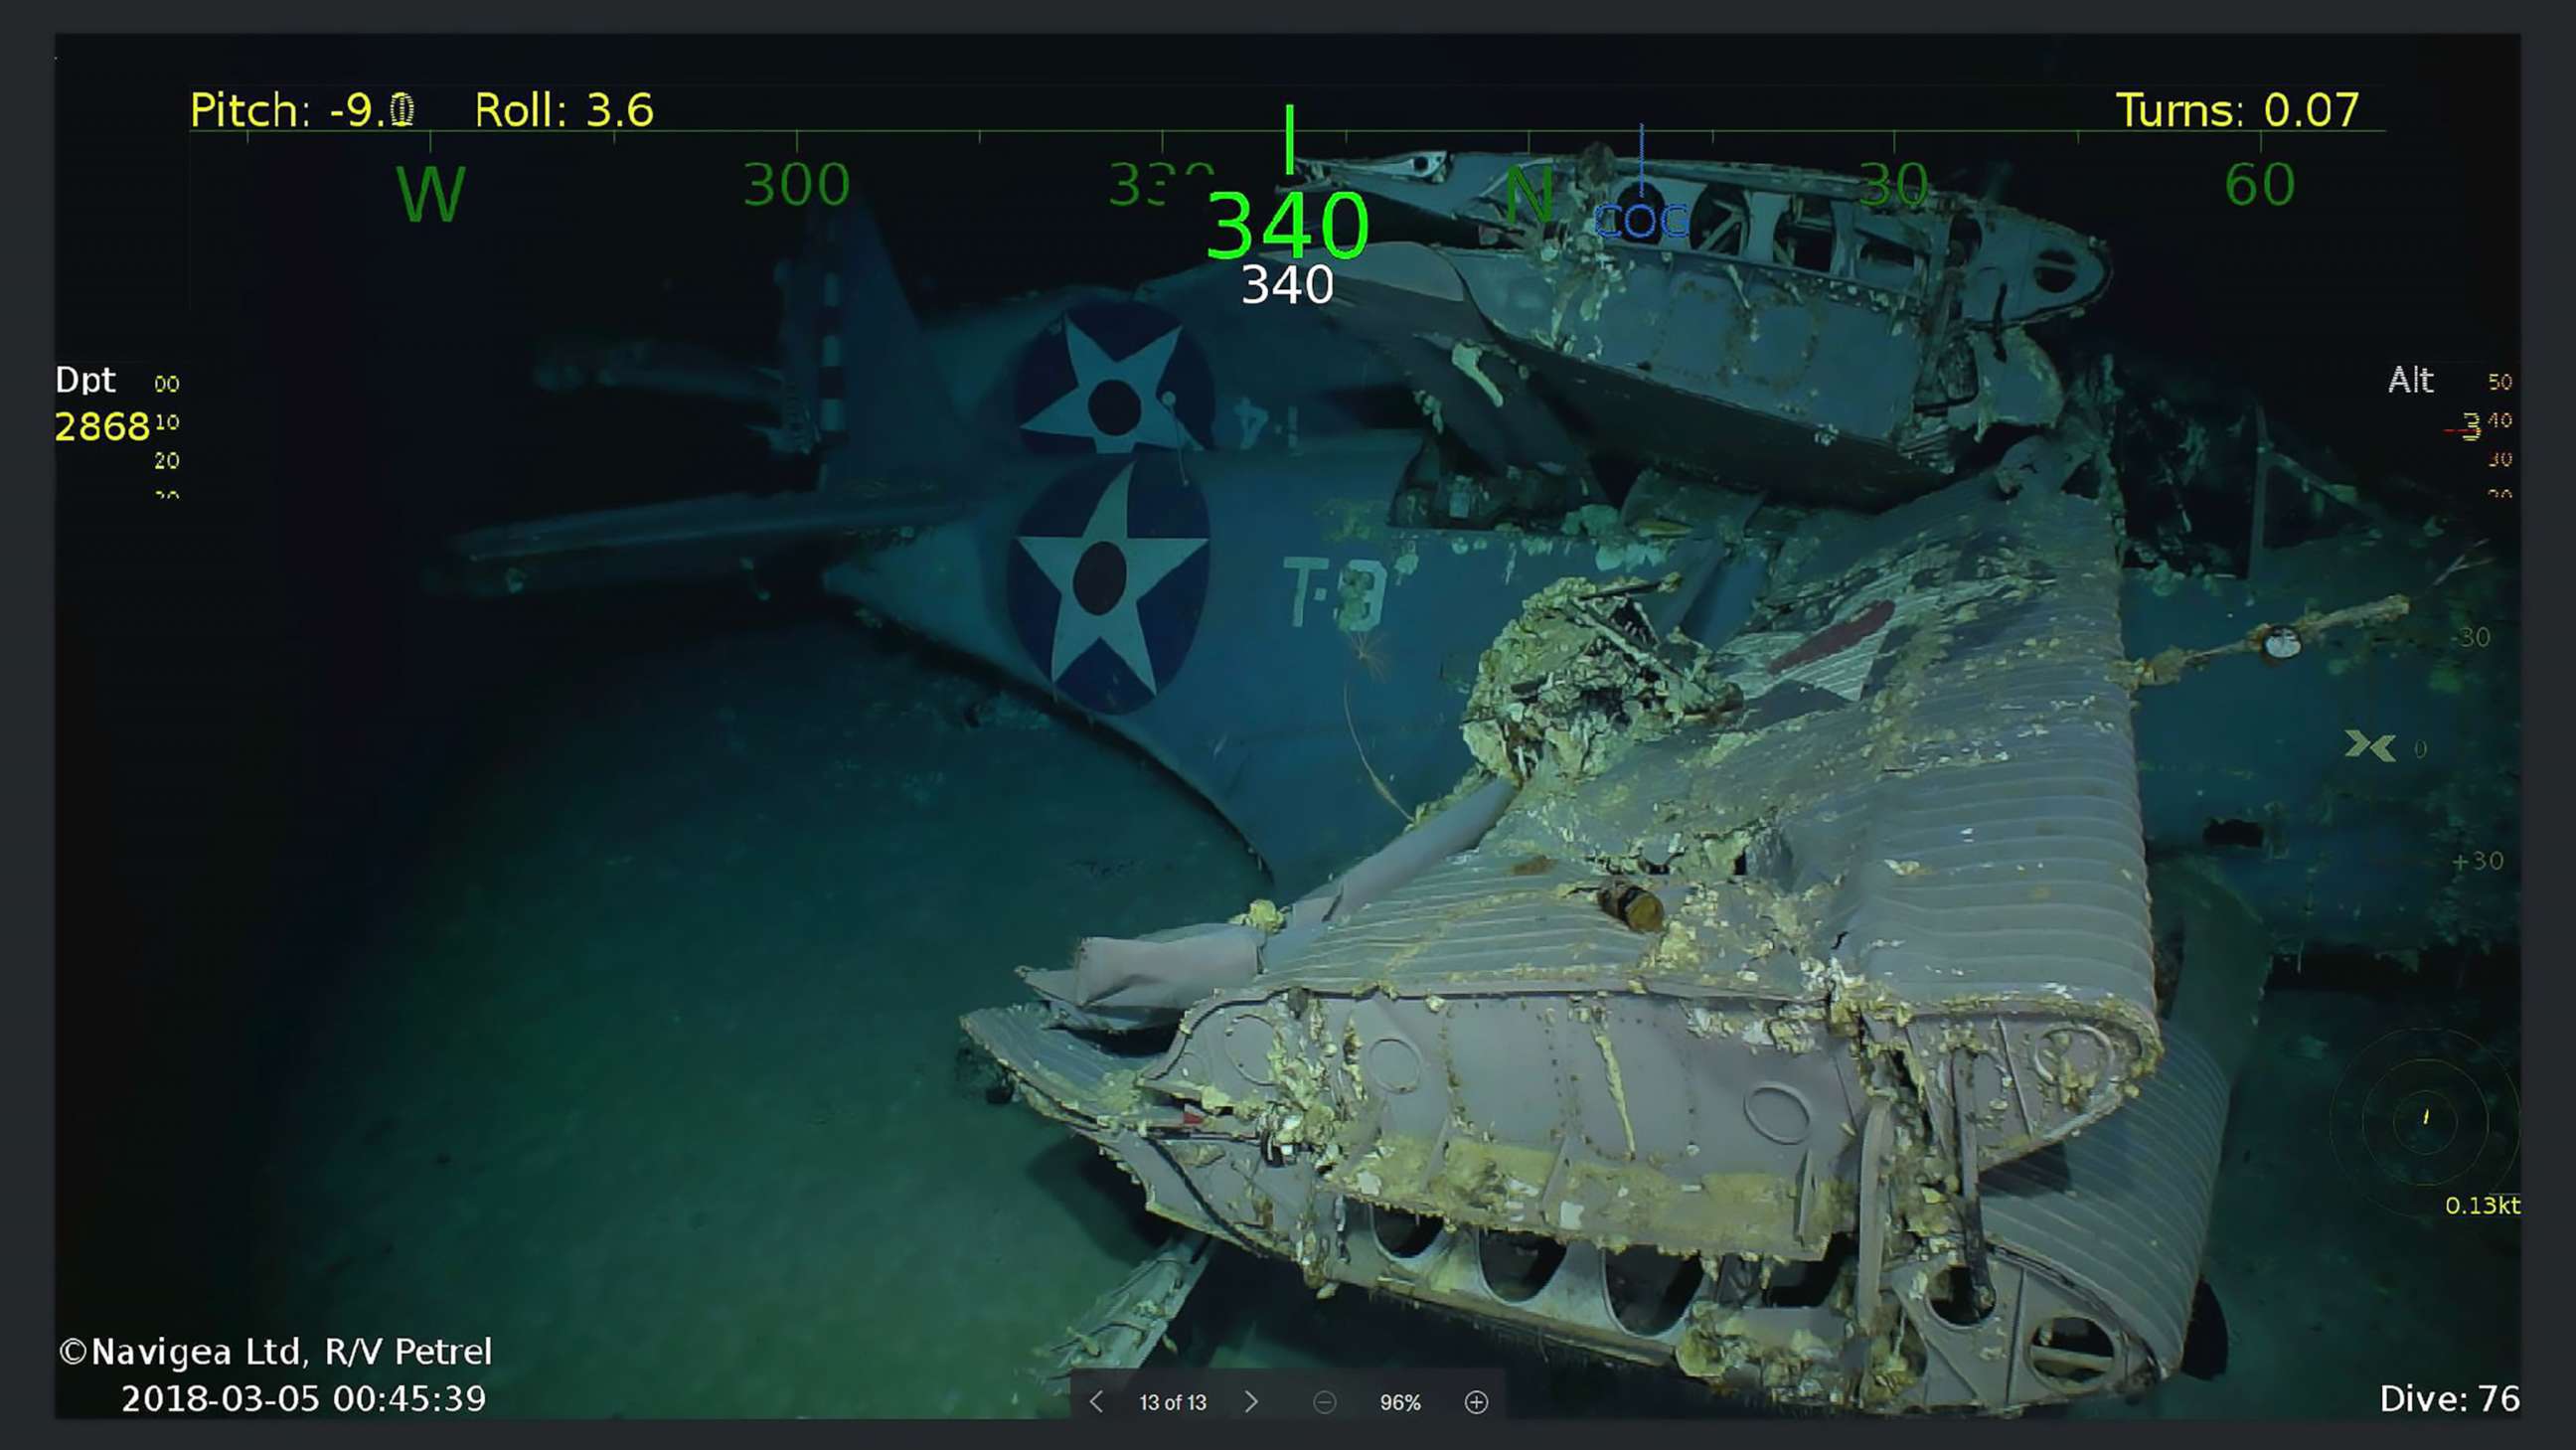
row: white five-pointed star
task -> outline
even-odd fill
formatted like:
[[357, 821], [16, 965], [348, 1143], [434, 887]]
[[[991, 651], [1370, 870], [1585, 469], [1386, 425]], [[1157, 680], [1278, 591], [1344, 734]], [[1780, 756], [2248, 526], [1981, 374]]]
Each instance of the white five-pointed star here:
[[[1071, 390], [1041, 409], [1021, 426], [1032, 431], [1091, 439], [1099, 453], [1132, 453], [1139, 442], [1177, 450], [1200, 447], [1160, 392], [1162, 374], [1179, 340], [1179, 325], [1125, 358], [1113, 360], [1068, 316], [1064, 326], [1069, 357], [1076, 376]], [[1091, 401], [1095, 387], [1112, 382], [1124, 384], [1137, 400], [1138, 420], [1132, 428], [1115, 436], [1104, 432], [1092, 416]]]
[[[1049, 674], [1057, 681], [1096, 642], [1105, 642], [1152, 694], [1159, 686], [1138, 618], [1137, 602], [1168, 574], [1206, 545], [1207, 539], [1131, 537], [1128, 527], [1128, 496], [1133, 464], [1121, 470], [1100, 498], [1080, 537], [1020, 536], [1017, 542], [1060, 593]], [[1075, 597], [1075, 573], [1086, 554], [1102, 543], [1115, 548], [1124, 561], [1124, 586], [1117, 600], [1104, 612], [1095, 615]]]

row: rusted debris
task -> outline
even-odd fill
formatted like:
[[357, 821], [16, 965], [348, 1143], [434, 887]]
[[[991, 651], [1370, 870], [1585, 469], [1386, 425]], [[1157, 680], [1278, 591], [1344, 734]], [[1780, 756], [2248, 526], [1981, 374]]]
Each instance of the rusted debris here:
[[1711, 674], [1706, 649], [1684, 638], [1661, 638], [1638, 603], [1639, 595], [1673, 585], [1623, 580], [1601, 590], [1575, 580], [1539, 592], [1485, 655], [1464, 716], [1468, 748], [1488, 770], [1514, 780], [1526, 780], [1548, 761], [1572, 777], [1606, 768], [1631, 740], [1657, 738], [1685, 722], [1713, 720], [1742, 708], [1742, 689]]
[[2387, 623], [2406, 616], [2412, 607], [2407, 596], [2398, 594], [2360, 605], [2303, 616], [2290, 624], [2263, 623], [2238, 640], [2201, 650], [2167, 649], [2146, 660], [2130, 662], [2132, 689], [2176, 683], [2189, 671], [2234, 653], [2257, 653], [2273, 661], [2296, 655], [2306, 642], [2327, 631], [2348, 626]]
[[[1035, 1005], [984, 1010], [965, 1023], [1036, 1109], [1095, 1142], [1137, 1180], [1156, 1214], [1295, 1267], [1311, 1288], [1363, 1287], [1780, 1403], [1871, 1411], [2012, 1409], [2150, 1384], [2175, 1365], [2199, 1266], [2226, 1102], [2199, 1048], [2156, 1022], [2144, 862], [2135, 813], [2116, 799], [2129, 756], [2101, 742], [2128, 729], [2107, 512], [2091, 499], [2034, 486], [2007, 500], [1983, 477], [1865, 526], [1839, 563], [1784, 572], [1755, 626], [1711, 651], [1656, 623], [1653, 581], [1565, 581], [1546, 589], [1487, 652], [1466, 710], [1475, 748], [1510, 767], [1465, 831], [1419, 831], [1406, 873], [1357, 870], [1259, 942], [1259, 970], [1180, 1004], [1168, 1048], [1113, 1050]], [[2028, 1370], [2033, 1334], [2080, 1321], [2088, 1335], [2051, 1351], [2056, 1379]], [[1999, 933], [2063, 943], [2041, 959], [1989, 950]], [[2170, 1168], [2146, 1177], [2102, 1167], [2150, 1160]], [[2142, 1245], [2134, 1214], [2170, 1227]]]
[[1650, 933], [1661, 929], [1667, 919], [1662, 902], [1652, 891], [1633, 882], [1620, 881], [1604, 887], [1597, 894], [1597, 899], [1605, 912], [1637, 932]]
[[1095, 1300], [1078, 1324], [1068, 1326], [1063, 1336], [1035, 1351], [1043, 1363], [1036, 1375], [1048, 1394], [1063, 1395], [1075, 1370], [1137, 1369], [1155, 1349], [1169, 1343], [1169, 1327], [1204, 1271], [1214, 1245], [1205, 1235], [1183, 1230], [1138, 1264], [1119, 1284]]
[[[1301, 161], [1302, 187], [1348, 188], [1476, 229], [1476, 247], [1383, 243], [1347, 271], [1353, 296], [1379, 297], [1411, 319], [1436, 300], [1444, 317], [1469, 319], [1489, 341], [1439, 354], [1501, 410], [1517, 376], [1543, 380], [1596, 431], [1635, 437], [1659, 465], [1704, 477], [1763, 467], [1784, 493], [1873, 507], [1936, 488], [1994, 426], [2054, 427], [2067, 401], [2056, 364], [2029, 329], [2081, 312], [2109, 285], [2108, 248], [2066, 227], [1967, 195], [1936, 191], [1890, 208], [1865, 178], [1788, 167], [1622, 157], [1597, 144], [1573, 156], [1424, 152], [1372, 161]], [[1442, 401], [1453, 423], [1472, 390]]]

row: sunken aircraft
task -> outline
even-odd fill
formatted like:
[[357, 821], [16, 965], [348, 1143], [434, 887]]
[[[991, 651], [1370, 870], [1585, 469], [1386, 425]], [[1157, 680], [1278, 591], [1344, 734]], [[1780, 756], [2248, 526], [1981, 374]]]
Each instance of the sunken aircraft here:
[[[827, 547], [825, 586], [877, 616], [982, 660], [1018, 684], [1131, 740], [1223, 812], [1280, 879], [1310, 884], [1364, 852], [1471, 764], [1448, 721], [1482, 650], [1531, 591], [1563, 578], [1671, 571], [1688, 577], [1696, 627], [1722, 636], [1750, 603], [1761, 552], [1741, 539], [1759, 497], [1649, 486], [1613, 505], [1544, 399], [1514, 373], [1506, 390], [1480, 383], [1442, 357], [1426, 376], [1409, 377], [1369, 337], [1327, 324], [1313, 308], [1246, 308], [1230, 268], [1210, 265], [1127, 292], [1075, 288], [923, 325], [898, 287], [872, 218], [854, 206], [817, 221], [807, 253], [777, 268], [784, 315], [775, 366], [735, 362], [682, 343], [632, 342], [555, 351], [535, 372], [541, 388], [637, 387], [755, 408], [772, 451], [812, 471], [812, 485], [508, 524], [458, 538], [440, 584], [477, 595], [759, 570], [777, 556]], [[1451, 419], [1438, 429], [1415, 407], [1418, 396]]]
[[1367, 162], [1306, 161], [1302, 185], [1379, 196], [1464, 234], [1457, 245], [1402, 243], [1365, 250], [1338, 280], [1371, 305], [1407, 309], [1428, 326], [1467, 334], [1467, 347], [1506, 349], [1515, 368], [1539, 376], [1592, 436], [1634, 438], [1651, 462], [1698, 476], [1754, 482], [1776, 496], [1841, 507], [1878, 508], [1939, 486], [1992, 426], [2050, 427], [2064, 404], [2063, 380], [2030, 329], [2080, 312], [2108, 286], [2110, 267], [2103, 243], [2012, 209], [1884, 176], [1874, 180], [1779, 167], [1617, 159], [1601, 146], [1574, 157], [1419, 152]]
[[[2151, 1386], [2183, 1365], [2230, 1089], [2227, 1042], [2241, 1042], [2259, 983], [2195, 981], [2158, 993], [2109, 512], [2067, 486], [2076, 455], [2058, 451], [2008, 493], [1985, 471], [1858, 525], [1804, 535], [1764, 593], [1759, 619], [1713, 647], [1672, 626], [1670, 581], [1565, 579], [1541, 589], [1487, 651], [1457, 719], [1479, 769], [1420, 824], [1303, 898], [1140, 939], [1085, 939], [1069, 967], [1023, 973], [1037, 1001], [975, 1012], [965, 1023], [1033, 1107], [1102, 1147], [1191, 1235], [1292, 1261], [1319, 1292], [1349, 1285], [1777, 1402], [1866, 1411], [2004, 1411]], [[1068, 1348], [1058, 1369], [1102, 1363]]]
[[912, 312], [864, 208], [819, 217], [804, 256], [781, 263], [779, 355], [758, 366], [657, 342], [554, 355], [541, 387], [644, 387], [754, 409], [773, 451], [811, 467], [811, 485], [495, 527], [456, 540], [451, 581], [479, 594], [752, 569], [823, 544], [827, 588], [1127, 738], [1227, 815], [1284, 887], [1231, 920], [1079, 942], [1068, 966], [1021, 972], [1034, 1000], [973, 1013], [964, 1026], [1024, 1102], [1102, 1148], [1182, 1231], [1053, 1348], [1049, 1372], [1142, 1364], [1219, 1244], [1292, 1262], [1320, 1293], [1345, 1285], [1789, 1405], [1998, 1413], [2149, 1387], [2184, 1367], [2230, 1089], [2261, 983], [2158, 973], [2131, 700], [2233, 654], [2404, 618], [2407, 601], [2272, 626], [2149, 670], [2128, 658], [2110, 371], [2064, 374], [2033, 333], [2100, 296], [2110, 271], [2100, 243], [1989, 201], [1786, 168], [1615, 158], [1444, 154], [1308, 164], [1298, 183], [1393, 200], [1418, 226], [1342, 260], [1329, 305], [1244, 307], [1233, 266], [1204, 266], [1133, 289], [1055, 292], [925, 323]]
[[[539, 387], [652, 389], [756, 409], [772, 451], [811, 469], [812, 486], [510, 524], [461, 537], [446, 582], [483, 594], [749, 569], [819, 542], [835, 550], [824, 583], [879, 616], [969, 654], [1133, 741], [1224, 812], [1282, 881], [1310, 884], [1369, 848], [1378, 827], [1437, 795], [1470, 763], [1448, 720], [1492, 635], [1530, 593], [1564, 577], [1681, 573], [1674, 624], [1719, 639], [1743, 621], [1772, 547], [1746, 527], [1766, 499], [1876, 507], [1942, 483], [1962, 438], [1996, 421], [2045, 425], [2061, 404], [2056, 374], [2024, 329], [2095, 295], [2107, 276], [2099, 247], [2062, 228], [1943, 193], [1873, 212], [1861, 180], [1760, 167], [1639, 170], [1661, 217], [1714, 217], [1694, 248], [1607, 242], [1569, 219], [1628, 168], [1599, 149], [1575, 160], [1423, 154], [1374, 163], [1312, 163], [1304, 181], [1395, 197], [1409, 211], [1482, 219], [1533, 168], [1556, 222], [1495, 216], [1494, 247], [1364, 244], [1331, 305], [1244, 307], [1232, 267], [1210, 264], [1127, 291], [1078, 287], [924, 323], [913, 312], [864, 206], [819, 213], [806, 251], [775, 269], [782, 305], [777, 355], [762, 366], [678, 342], [634, 341], [556, 350], [535, 371]], [[1596, 470], [1603, 439], [1650, 473], [1614, 500]], [[1417, 425], [1386, 429], [1389, 396]]]

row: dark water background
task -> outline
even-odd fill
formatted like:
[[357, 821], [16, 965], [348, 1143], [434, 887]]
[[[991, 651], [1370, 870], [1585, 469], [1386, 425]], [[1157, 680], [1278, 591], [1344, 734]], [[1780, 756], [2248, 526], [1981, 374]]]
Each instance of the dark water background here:
[[[459, 121], [460, 90], [653, 91], [661, 126], [1272, 127], [1289, 98], [1313, 155], [1429, 147], [1574, 149], [1559, 128], [1877, 126], [1896, 135], [1723, 135], [1672, 154], [1855, 170], [1867, 159], [1922, 160], [1936, 185], [1977, 190], [2007, 161], [2006, 201], [2111, 241], [2116, 280], [2079, 335], [2246, 386], [2353, 465], [2447, 485], [2420, 413], [2381, 406], [2395, 361], [2483, 366], [2517, 352], [2518, 96], [2508, 47], [2428, 40], [1436, 40], [1103, 40], [63, 41], [58, 355], [186, 374], [186, 502], [155, 507], [130, 473], [67, 458], [60, 498], [60, 1300], [66, 1316], [135, 1334], [235, 1338], [275, 1309], [260, 1267], [278, 1224], [262, 1174], [281, 1154], [354, 974], [416, 959], [376, 951], [417, 877], [455, 869], [457, 801], [529, 777], [532, 736], [667, 709], [680, 732], [720, 707], [792, 724], [795, 680], [831, 667], [838, 614], [792, 578], [763, 603], [739, 587], [679, 587], [478, 607], [427, 598], [417, 576], [448, 533], [500, 519], [794, 481], [722, 412], [627, 396], [551, 399], [525, 384], [540, 339], [565, 332], [679, 337], [761, 357], [775, 327], [769, 264], [794, 246], [793, 214], [741, 206], [742, 161], [844, 158], [878, 213], [917, 305], [932, 312], [1072, 282], [1127, 284], [1190, 266], [1208, 242], [1203, 206], [1109, 208], [1113, 160], [1209, 160], [1218, 185], [1259, 192], [1278, 174], [1276, 134], [867, 138], [470, 136], [218, 138], [182, 132], [188, 89], [415, 92], [434, 125]], [[2117, 88], [2175, 96], [2360, 89], [2366, 134], [2270, 138], [2111, 134]], [[408, 225], [392, 205], [391, 166], [470, 166], [460, 223]], [[666, 696], [674, 661], [771, 661], [766, 706]], [[839, 704], [939, 689], [940, 666], [870, 640]], [[703, 779], [575, 748], [536, 776], [572, 793]], [[720, 924], [742, 877], [779, 884], [775, 841], [672, 881]], [[2288, 208], [2227, 206], [2222, 176], [2238, 159], [2294, 161], [2299, 193]], [[779, 753], [781, 781], [841, 758], [819, 737]], [[1905, 133], [1903, 127], [2087, 127], [2084, 137]], [[1198, 918], [1138, 885], [1133, 929]], [[1097, 766], [1100, 790], [1155, 790], [1150, 773]], [[1462, 128], [1340, 140], [1334, 125]], [[877, 740], [871, 765], [893, 774], [967, 767], [886, 758]], [[793, 1394], [732, 1407], [812, 1408]], [[554, 804], [519, 802], [542, 833]]]

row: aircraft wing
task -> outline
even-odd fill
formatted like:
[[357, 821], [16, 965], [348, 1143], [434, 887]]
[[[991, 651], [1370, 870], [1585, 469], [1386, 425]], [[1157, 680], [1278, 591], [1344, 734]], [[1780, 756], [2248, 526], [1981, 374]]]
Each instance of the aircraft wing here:
[[1285, 889], [1308, 887], [1374, 847], [1416, 807], [1444, 796], [1472, 766], [1456, 722], [1482, 653], [1532, 592], [1569, 575], [1608, 581], [1682, 576], [1683, 586], [1652, 598], [1662, 624], [1682, 623], [1693, 605], [1722, 596], [1746, 601], [1766, 562], [1756, 553], [1731, 556], [1716, 529], [1660, 541], [1627, 531], [1607, 508], [1582, 511], [1573, 534], [1394, 527], [1387, 507], [1423, 445], [1418, 435], [1378, 433], [1319, 441], [1296, 452], [1140, 453], [1076, 462], [961, 521], [854, 555], [827, 573], [826, 586], [929, 636], [992, 662], [1023, 682], [1128, 737], [1217, 806], [1267, 860]]

